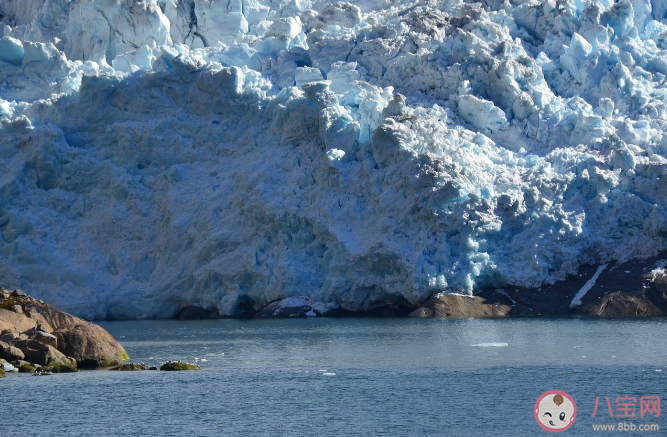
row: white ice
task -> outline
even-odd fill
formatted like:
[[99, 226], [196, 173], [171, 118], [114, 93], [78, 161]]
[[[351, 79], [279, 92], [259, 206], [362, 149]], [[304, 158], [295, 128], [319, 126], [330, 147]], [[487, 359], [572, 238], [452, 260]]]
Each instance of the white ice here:
[[538, 287], [576, 273], [581, 264], [599, 264], [653, 255], [667, 246], [667, 88], [667, 2], [663, 0], [478, 2], [369, 0], [354, 4], [324, 0], [88, 0], [0, 0], [0, 280], [5, 287], [18, 287], [78, 315], [97, 319], [170, 317], [187, 304], [217, 309], [224, 315], [242, 314], [282, 299], [305, 296], [316, 311], [337, 307], [360, 311], [390, 302], [418, 303], [441, 291], [470, 295], [486, 288]]

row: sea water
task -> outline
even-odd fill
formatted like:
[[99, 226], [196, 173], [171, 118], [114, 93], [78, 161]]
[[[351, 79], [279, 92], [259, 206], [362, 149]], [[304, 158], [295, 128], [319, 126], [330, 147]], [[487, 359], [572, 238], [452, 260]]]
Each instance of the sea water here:
[[[377, 436], [516, 436], [549, 435], [536, 424], [532, 408], [542, 392], [555, 389], [569, 393], [578, 405], [576, 422], [565, 433], [572, 436], [613, 435], [619, 432], [592, 432], [592, 424], [659, 424], [660, 432], [625, 432], [621, 435], [660, 435], [667, 432], [667, 415], [639, 417], [641, 396], [667, 396], [667, 319], [636, 320], [548, 319], [465, 319], [460, 320], [351, 318], [343, 319], [310, 319], [278, 320], [146, 321], [100, 323], [125, 346], [133, 361], [155, 366], [172, 359], [198, 363], [204, 370], [192, 372], [128, 372], [94, 371], [38, 377], [12, 373], [0, 382], [0, 436]], [[636, 418], [618, 418], [616, 398], [636, 398]], [[615, 416], [610, 417], [607, 397]]]

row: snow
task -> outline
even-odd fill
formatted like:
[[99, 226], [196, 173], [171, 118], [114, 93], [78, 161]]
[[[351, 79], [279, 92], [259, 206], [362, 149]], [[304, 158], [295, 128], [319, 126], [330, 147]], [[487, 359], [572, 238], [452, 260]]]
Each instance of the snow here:
[[667, 275], [667, 259], [664, 259], [657, 262], [649, 273], [649, 277], [648, 278], [651, 283], [655, 282], [657, 279]]
[[182, 306], [195, 305], [233, 315], [283, 299], [305, 296], [312, 307], [360, 310], [403, 299], [415, 304], [441, 292], [469, 295], [486, 288], [538, 287], [576, 273], [580, 265], [646, 257], [666, 249], [667, 78], [667, 1], [554, 1], [499, 2], [425, 1], [417, 5], [389, 0], [371, 0], [355, 4], [318, 0], [281, 1], [159, 0], [130, 1], [0, 0], [0, 277], [4, 287], [19, 287], [64, 309], [88, 318], [172, 317]]
[[578, 306], [582, 304], [582, 299], [586, 294], [595, 284], [599, 276], [606, 268], [608, 264], [603, 264], [598, 267], [593, 275], [578, 291], [574, 297], [570, 305], [571, 308]]

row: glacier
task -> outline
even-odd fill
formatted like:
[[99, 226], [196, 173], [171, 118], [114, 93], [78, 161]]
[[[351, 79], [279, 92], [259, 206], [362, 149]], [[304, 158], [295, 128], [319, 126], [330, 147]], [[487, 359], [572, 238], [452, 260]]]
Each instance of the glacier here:
[[90, 319], [165, 318], [190, 305], [232, 316], [253, 313], [276, 301], [307, 302], [312, 308], [363, 311], [398, 301], [417, 305], [439, 292], [472, 295], [485, 288], [536, 287], [563, 279], [584, 264], [600, 264], [650, 256], [667, 249], [667, 0], [550, 0], [416, 1], [371, 0], [355, 3], [315, 0], [0, 0], [0, 277], [4, 287], [18, 287], [58, 307]]

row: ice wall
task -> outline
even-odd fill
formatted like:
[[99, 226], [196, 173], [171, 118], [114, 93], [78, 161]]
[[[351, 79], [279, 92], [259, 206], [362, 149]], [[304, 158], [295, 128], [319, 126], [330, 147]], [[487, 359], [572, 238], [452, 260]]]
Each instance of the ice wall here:
[[473, 293], [486, 287], [539, 286], [574, 272], [580, 264], [643, 257], [667, 248], [667, 117], [667, 1], [487, 1], [473, 4], [455, 0], [408, 2], [376, 0], [355, 4], [323, 1], [205, 0], [0, 0], [0, 277], [4, 287], [20, 287], [64, 309], [89, 318], [171, 317], [182, 306], [197, 305], [231, 315], [258, 309], [277, 299], [303, 296], [324, 306], [360, 310], [396, 301], [419, 302], [438, 292]]

